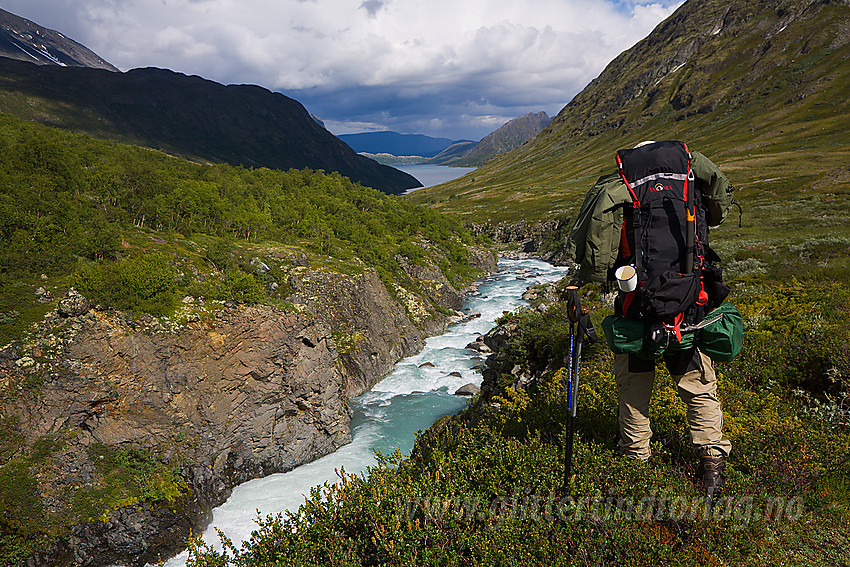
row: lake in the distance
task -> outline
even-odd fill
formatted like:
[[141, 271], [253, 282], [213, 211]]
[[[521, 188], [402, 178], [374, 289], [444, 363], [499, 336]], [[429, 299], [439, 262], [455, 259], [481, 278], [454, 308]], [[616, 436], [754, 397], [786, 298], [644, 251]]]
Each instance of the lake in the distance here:
[[[427, 164], [420, 165], [394, 165], [394, 167], [411, 175], [421, 182], [424, 187], [429, 187], [455, 179], [477, 169], [473, 167], [455, 167]], [[417, 189], [409, 189], [405, 194], [415, 191]]]

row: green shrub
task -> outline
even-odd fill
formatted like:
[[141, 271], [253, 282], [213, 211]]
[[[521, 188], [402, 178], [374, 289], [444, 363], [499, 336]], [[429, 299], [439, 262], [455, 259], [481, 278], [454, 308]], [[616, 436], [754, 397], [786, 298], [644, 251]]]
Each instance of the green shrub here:
[[240, 303], [253, 304], [260, 302], [266, 297], [266, 292], [264, 287], [257, 277], [238, 268], [233, 267], [227, 269], [219, 276], [210, 276], [203, 282], [193, 282], [186, 290], [188, 294], [198, 297], [203, 297], [208, 300], [229, 301]]
[[75, 491], [72, 498], [72, 516], [76, 522], [88, 522], [108, 519], [108, 515], [111, 510], [144, 502], [154, 502], [165, 501], [171, 503], [182, 497], [186, 487], [185, 481], [170, 467], [158, 461], [145, 451], [132, 448], [127, 449], [110, 447], [96, 442], [88, 448], [88, 454], [101, 478], [91, 486]]
[[252, 304], [259, 302], [265, 295], [265, 291], [263, 285], [252, 275], [237, 269], [230, 269], [225, 271], [222, 282], [222, 291], [224, 298], [228, 298], [238, 302]]
[[235, 261], [233, 255], [234, 247], [232, 243], [226, 239], [217, 239], [208, 245], [204, 258], [218, 270], [222, 272], [228, 269], [235, 267]]
[[135, 313], [149, 313], [156, 316], [166, 315], [172, 310], [176, 302], [176, 274], [165, 256], [158, 254], [149, 254], [112, 263], [86, 265], [77, 270], [74, 276], [74, 283], [78, 290], [92, 302]]

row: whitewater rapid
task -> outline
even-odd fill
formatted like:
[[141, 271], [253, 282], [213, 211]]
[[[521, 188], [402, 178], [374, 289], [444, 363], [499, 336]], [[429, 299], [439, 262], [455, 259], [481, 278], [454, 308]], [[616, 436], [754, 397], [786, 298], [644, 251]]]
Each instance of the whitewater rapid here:
[[[567, 270], [538, 260], [503, 260], [499, 262], [499, 272], [481, 282], [477, 293], [464, 301], [464, 312], [480, 312], [482, 316], [452, 326], [442, 335], [429, 338], [421, 352], [397, 362], [393, 372], [367, 392], [351, 401], [354, 416], [351, 423], [352, 441], [331, 454], [290, 471], [247, 482], [236, 487], [227, 501], [213, 511], [212, 522], [201, 538], [208, 543], [220, 549], [216, 528], [236, 543], [247, 540], [256, 526], [256, 518], [289, 510], [295, 512], [313, 487], [338, 480], [336, 469], [344, 468], [346, 473], [359, 473], [376, 464], [375, 451], [390, 455], [397, 449], [404, 455], [410, 454], [417, 430], [424, 430], [440, 417], [457, 412], [467, 404], [467, 399], [452, 394], [460, 387], [470, 383], [480, 385], [483, 376], [474, 367], [482, 363], [480, 354], [464, 347], [495, 326], [495, 319], [527, 303], [521, 298], [528, 286], [559, 281]], [[166, 567], [184, 567], [189, 554], [185, 552], [166, 562]]]

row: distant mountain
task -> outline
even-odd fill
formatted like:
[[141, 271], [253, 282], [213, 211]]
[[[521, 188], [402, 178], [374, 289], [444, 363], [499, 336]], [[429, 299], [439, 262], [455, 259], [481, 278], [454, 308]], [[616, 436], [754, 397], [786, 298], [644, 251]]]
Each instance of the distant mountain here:
[[552, 121], [546, 112], [541, 112], [535, 113], [529, 113], [525, 115], [511, 120], [490, 134], [486, 136], [477, 144], [454, 160], [445, 161], [442, 163], [458, 166], [476, 167], [482, 165], [494, 156], [508, 152], [518, 147], [539, 133]]
[[137, 69], [124, 73], [76, 67], [40, 66], [0, 57], [0, 111], [26, 119], [119, 141], [150, 147], [192, 159], [274, 169], [305, 168], [337, 172], [365, 185], [396, 195], [421, 184], [412, 176], [359, 155], [325, 129], [295, 100], [257, 86], [239, 85], [226, 86], [204, 79], [155, 68]]
[[474, 149], [478, 144], [478, 142], [468, 141], [460, 141], [451, 145], [435, 156], [428, 161], [431, 163], [442, 165], [454, 165], [456, 161], [462, 158]]
[[456, 142], [445, 138], [436, 138], [420, 134], [402, 134], [390, 131], [382, 131], [340, 135], [338, 137], [358, 153], [381, 154], [389, 154], [395, 156], [412, 156], [433, 157]]
[[118, 69], [84, 46], [54, 30], [42, 27], [31, 21], [0, 9], [0, 56], [42, 65], [50, 65], [97, 68], [112, 71], [118, 71]]

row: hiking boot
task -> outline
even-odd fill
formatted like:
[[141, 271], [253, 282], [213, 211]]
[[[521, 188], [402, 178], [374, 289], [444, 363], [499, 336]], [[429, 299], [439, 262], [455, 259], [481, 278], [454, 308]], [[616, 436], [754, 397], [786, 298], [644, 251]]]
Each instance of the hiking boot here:
[[713, 496], [717, 494], [723, 482], [723, 472], [725, 468], [725, 462], [723, 457], [702, 457], [698, 473], [698, 480], [706, 491], [709, 496]]

